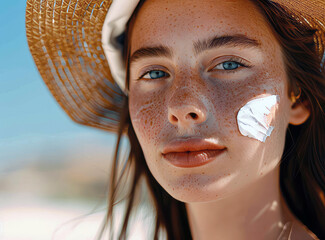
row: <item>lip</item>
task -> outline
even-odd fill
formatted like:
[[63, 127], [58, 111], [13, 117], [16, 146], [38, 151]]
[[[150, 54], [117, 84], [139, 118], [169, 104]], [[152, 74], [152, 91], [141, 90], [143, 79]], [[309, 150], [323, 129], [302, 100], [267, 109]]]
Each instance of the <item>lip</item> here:
[[184, 138], [182, 139], [176, 139], [170, 142], [164, 147], [162, 152], [163, 158], [175, 166], [185, 168], [196, 167], [204, 165], [214, 160], [226, 150], [226, 146], [218, 145], [214, 139], [189, 138]]

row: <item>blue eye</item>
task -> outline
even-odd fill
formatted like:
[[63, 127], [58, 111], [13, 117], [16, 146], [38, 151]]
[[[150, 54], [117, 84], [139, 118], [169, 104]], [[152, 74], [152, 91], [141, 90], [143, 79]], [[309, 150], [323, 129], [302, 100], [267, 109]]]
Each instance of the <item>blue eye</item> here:
[[153, 71], [148, 71], [147, 73], [142, 76], [142, 78], [147, 79], [155, 79], [167, 77], [169, 75], [166, 72], [158, 70], [151, 70]]
[[240, 65], [236, 62], [224, 62], [223, 65], [224, 69], [228, 70], [232, 70], [238, 68], [239, 66]]
[[224, 62], [217, 65], [214, 69], [227, 70], [232, 70], [236, 69], [240, 66], [243, 66], [239, 63], [234, 61], [226, 61], [228, 62]]

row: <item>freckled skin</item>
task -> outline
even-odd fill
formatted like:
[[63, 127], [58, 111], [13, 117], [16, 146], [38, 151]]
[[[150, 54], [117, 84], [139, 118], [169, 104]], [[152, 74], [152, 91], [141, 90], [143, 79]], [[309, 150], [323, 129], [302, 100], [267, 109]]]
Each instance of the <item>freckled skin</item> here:
[[[249, 1], [227, 1], [205, 0], [198, 8], [196, 1], [171, 1], [151, 0], [144, 3], [136, 18], [131, 37], [131, 54], [142, 47], [165, 45], [171, 48], [174, 54], [172, 58], [161, 57], [139, 60], [130, 66], [130, 86], [129, 103], [131, 120], [143, 151], [149, 168], [153, 175], [166, 191], [175, 198], [185, 202], [208, 201], [218, 198], [223, 198], [258, 180], [261, 176], [274, 169], [280, 160], [284, 146], [285, 134], [289, 119], [290, 100], [287, 95], [287, 81], [280, 47], [263, 17]], [[217, 139], [218, 143], [227, 147], [227, 151], [214, 161], [200, 167], [183, 169], [172, 166], [162, 159], [161, 151], [166, 144], [177, 137], [194, 136]], [[239, 109], [249, 101], [267, 95], [280, 95], [280, 102], [271, 119], [274, 130], [264, 143], [242, 136], [238, 129], [236, 118]], [[207, 51], [196, 55], [193, 50], [193, 42], [217, 35], [233, 35], [242, 34], [259, 41], [261, 45], [260, 50], [242, 47], [224, 47]], [[234, 73], [208, 72], [209, 65], [215, 58], [220, 58], [219, 63], [226, 61], [228, 56], [236, 56], [245, 60], [251, 64], [252, 68], [242, 68]], [[189, 109], [190, 112], [201, 111], [204, 121], [199, 123], [189, 122], [179, 125], [173, 124], [169, 117], [172, 111], [179, 113], [183, 109]], [[157, 80], [138, 80], [141, 71], [150, 65], [161, 66], [171, 77]], [[162, 7], [167, 10], [161, 11]]]

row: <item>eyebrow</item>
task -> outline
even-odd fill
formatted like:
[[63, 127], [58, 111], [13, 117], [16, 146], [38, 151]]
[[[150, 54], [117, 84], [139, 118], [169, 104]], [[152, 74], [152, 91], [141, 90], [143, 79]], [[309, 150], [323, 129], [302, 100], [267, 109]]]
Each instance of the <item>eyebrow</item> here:
[[257, 40], [249, 38], [248, 37], [244, 35], [238, 34], [239, 35], [235, 35], [215, 36], [211, 38], [204, 40], [200, 40], [194, 43], [194, 46], [195, 54], [198, 54], [203, 51], [223, 46], [231, 46], [236, 47], [238, 46], [252, 48], [256, 48], [260, 47], [260, 43]]
[[133, 62], [138, 60], [142, 58], [155, 57], [166, 57], [171, 58], [173, 54], [173, 51], [168, 47], [161, 45], [153, 47], [144, 47], [137, 50], [133, 53], [130, 59], [130, 64]]
[[[235, 35], [215, 36], [211, 38], [203, 40], [198, 41], [193, 44], [195, 53], [196, 55], [203, 51], [208, 50], [214, 48], [225, 46], [231, 46], [235, 47], [239, 46], [246, 47], [254, 47], [256, 48], [260, 46], [260, 44], [257, 40], [249, 38], [244, 35], [239, 34]], [[130, 59], [130, 64], [142, 58], [157, 57], [163, 57], [172, 58], [173, 52], [168, 46], [158, 45], [160, 46], [148, 47], [143, 47], [135, 51], [132, 55]]]

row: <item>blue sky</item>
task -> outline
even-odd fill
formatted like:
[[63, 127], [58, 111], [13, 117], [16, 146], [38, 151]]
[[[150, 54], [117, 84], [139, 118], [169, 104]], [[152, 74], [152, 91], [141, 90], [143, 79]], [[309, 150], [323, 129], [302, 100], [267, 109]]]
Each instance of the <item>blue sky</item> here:
[[56, 151], [59, 144], [61, 149], [66, 145], [76, 143], [82, 139], [90, 139], [108, 144], [112, 143], [113, 137], [112, 135], [95, 129], [78, 125], [72, 122], [56, 102], [45, 86], [36, 68], [29, 52], [25, 32], [25, 0], [17, 0], [13, 1], [3, 1], [0, 10], [0, 163], [14, 161], [18, 157], [23, 162], [22, 155], [34, 152], [41, 148], [47, 147], [50, 150]]

